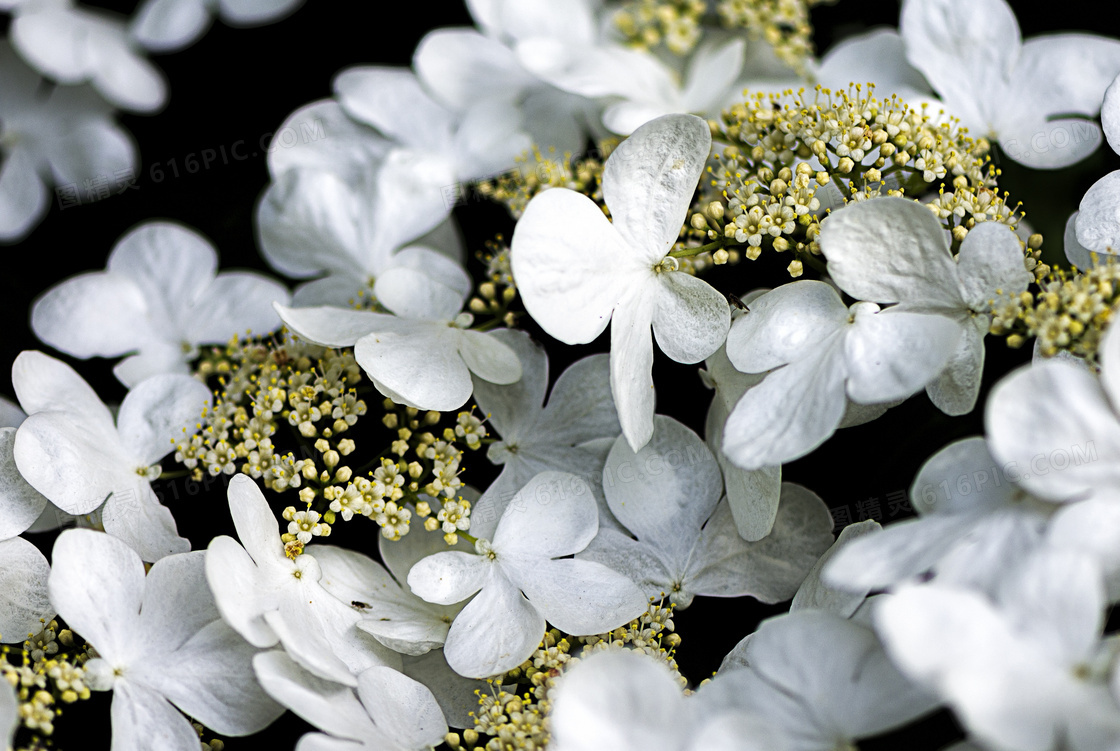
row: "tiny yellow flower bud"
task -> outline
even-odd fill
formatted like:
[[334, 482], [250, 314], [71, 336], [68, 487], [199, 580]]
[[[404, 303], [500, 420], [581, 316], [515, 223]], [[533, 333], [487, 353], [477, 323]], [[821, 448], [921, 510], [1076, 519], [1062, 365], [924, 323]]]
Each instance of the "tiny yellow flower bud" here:
[[305, 487], [299, 491], [299, 497], [302, 502], [309, 504], [313, 501], [316, 495], [316, 491], [310, 487]]
[[458, 537], [457, 533], [449, 533], [444, 535], [444, 539], [446, 543], [450, 546], [456, 545], [458, 541]]
[[724, 205], [719, 201], [711, 201], [706, 208], [706, 212], [709, 217], [716, 220], [720, 220], [724, 217], [725, 211]]
[[803, 272], [803, 265], [801, 261], [795, 258], [787, 267], [787, 270], [791, 277], [795, 278], [801, 276]]
[[304, 479], [311, 480], [316, 479], [318, 472], [313, 462], [308, 461], [302, 468], [301, 473]]
[[346, 466], [342, 466], [336, 471], [334, 479], [337, 482], [348, 482], [352, 476], [352, 471], [350, 467]]
[[417, 479], [423, 475], [423, 467], [419, 463], [414, 461], [409, 464], [407, 470], [410, 477]]
[[830, 178], [827, 172], [823, 171], [816, 172], [815, 178], [816, 182], [821, 186], [827, 185], [830, 181]]
[[773, 244], [774, 249], [779, 252], [783, 252], [789, 249], [790, 245], [789, 241], [783, 237], [779, 237], [774, 239]]
[[1028, 238], [1027, 245], [1031, 250], [1037, 250], [1042, 247], [1043, 237], [1040, 233], [1034, 233]]
[[441, 524], [434, 516], [430, 516], [425, 519], [424, 526], [427, 531], [432, 532], [440, 528]]
[[837, 171], [844, 174], [848, 174], [854, 169], [855, 165], [854, 161], [849, 157], [842, 157], [837, 164]]
[[713, 253], [713, 262], [717, 265], [723, 265], [727, 263], [729, 258], [729, 254], [727, 250], [720, 248]]
[[407, 428], [402, 428], [398, 430], [398, 439], [408, 441], [412, 436], [412, 431]]
[[324, 439], [320, 438], [314, 444], [314, 448], [322, 454], [330, 449], [330, 445], [328, 441]]
[[882, 178], [881, 171], [878, 169], [873, 168], [868, 170], [865, 174], [865, 178], [870, 182], [880, 182]]
[[391, 413], [383, 416], [382, 421], [385, 426], [390, 429], [395, 429], [398, 424], [398, 415], [395, 413]]
[[422, 518], [428, 517], [431, 513], [431, 509], [429, 503], [425, 501], [419, 501], [416, 505], [416, 514]]
[[698, 213], [694, 213], [690, 219], [690, 223], [693, 228], [699, 230], [705, 230], [708, 226], [707, 221], [703, 214]]
[[338, 445], [338, 450], [341, 455], [347, 456], [356, 449], [356, 443], [351, 439], [342, 439]]
[[[336, 519], [335, 512], [328, 510], [323, 513], [322, 519], [325, 523], [329, 525], [334, 523]], [[324, 536], [329, 534], [329, 531], [324, 530], [323, 534]]]
[[952, 232], [952, 236], [956, 241], [961, 242], [966, 238], [968, 234], [968, 230], [964, 226], [958, 225], [953, 228]]
[[481, 299], [476, 297], [471, 299], [469, 303], [469, 309], [472, 313], [479, 314], [485, 314], [489, 308], [487, 304]]
[[482, 297], [487, 300], [493, 300], [496, 296], [496, 290], [495, 285], [491, 282], [487, 281], [479, 285], [479, 292]]
[[438, 411], [430, 411], [425, 414], [423, 421], [425, 425], [433, 425], [438, 422], [441, 416]]
[[1021, 348], [1025, 342], [1025, 338], [1021, 335], [1017, 334], [1013, 334], [1007, 337], [1006, 342], [1009, 347], [1015, 349]]

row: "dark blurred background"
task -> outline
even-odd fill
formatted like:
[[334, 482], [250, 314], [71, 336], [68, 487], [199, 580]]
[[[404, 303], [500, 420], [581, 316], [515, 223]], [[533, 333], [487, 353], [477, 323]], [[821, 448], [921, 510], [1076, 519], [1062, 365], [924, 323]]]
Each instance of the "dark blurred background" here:
[[[96, 203], [61, 209], [56, 197], [46, 218], [22, 243], [0, 248], [5, 264], [0, 279], [0, 303], [7, 326], [0, 340], [0, 393], [12, 398], [9, 365], [21, 350], [41, 347], [27, 326], [31, 301], [52, 285], [79, 272], [102, 269], [116, 240], [138, 223], [157, 218], [179, 220], [210, 238], [219, 250], [222, 268], [266, 268], [256, 250], [253, 227], [254, 207], [268, 180], [265, 153], [271, 135], [293, 109], [331, 94], [331, 78], [343, 68], [362, 63], [407, 65], [419, 40], [432, 28], [471, 24], [462, 2], [439, 0], [403, 9], [411, 25], [377, 18], [369, 9], [383, 4], [311, 0], [284, 22], [256, 29], [232, 29], [218, 21], [199, 43], [180, 53], [153, 56], [170, 81], [170, 103], [156, 116], [121, 115], [120, 121], [137, 140], [142, 160], [134, 188]], [[957, 418], [945, 417], [921, 394], [868, 425], [845, 430], [814, 454], [785, 467], [785, 478], [813, 489], [833, 508], [838, 525], [868, 517], [885, 522], [911, 515], [899, 503], [922, 462], [950, 441], [983, 432], [982, 410]], [[1062, 260], [1061, 231], [1087, 187], [1109, 170], [1120, 168], [1120, 159], [1105, 147], [1089, 160], [1059, 173], [1034, 172], [1003, 162], [1000, 185], [1024, 204], [1030, 225], [1044, 233], [1047, 261]], [[728, 650], [764, 618], [784, 611], [786, 606], [762, 606], [751, 600], [698, 599], [674, 619], [683, 641], [677, 656], [682, 671], [694, 685], [713, 673]], [[1013, 3], [1025, 36], [1074, 29], [1120, 36], [1120, 19], [1112, 3], [1071, 0], [1060, 5]], [[659, 355], [655, 367], [660, 412], [672, 415], [701, 433], [710, 393], [702, 387], [694, 366], [678, 365]], [[841, 1], [813, 10], [818, 50], [873, 25], [898, 25], [898, 3]], [[96, 695], [91, 701], [67, 709], [56, 725], [55, 746], [68, 751], [108, 748], [108, 695]], [[168, 504], [197, 549], [232, 526], [215, 528], [216, 519], [227, 518], [221, 482]], [[786, 259], [768, 254], [705, 277], [722, 291], [735, 293], [786, 282]], [[863, 744], [863, 749], [941, 749], [960, 734], [950, 716], [943, 712], [904, 731]], [[472, 201], [455, 209], [471, 256], [498, 232], [508, 237], [513, 223], [499, 206]], [[278, 749], [292, 748], [306, 726], [288, 714], [261, 737], [227, 740], [227, 749], [256, 747], [263, 740]], [[530, 331], [548, 346], [553, 380], [571, 362], [589, 353], [608, 350], [606, 337], [584, 347], [565, 347], [529, 324]], [[126, 392], [111, 374], [112, 361], [71, 361], [107, 401], [119, 401]], [[990, 336], [984, 394], [1002, 374], [1029, 360], [1029, 350], [1013, 351]], [[202, 163], [204, 150], [227, 151], [239, 140], [250, 157], [241, 161], [217, 157], [193, 174], [184, 169], [188, 155]], [[482, 487], [495, 475], [479, 453], [463, 478]], [[131, 14], [135, 0], [90, 4]], [[49, 552], [53, 534], [31, 536]], [[477, 279], [482, 266], [472, 259], [471, 270]], [[367, 553], [376, 528], [365, 538]]]

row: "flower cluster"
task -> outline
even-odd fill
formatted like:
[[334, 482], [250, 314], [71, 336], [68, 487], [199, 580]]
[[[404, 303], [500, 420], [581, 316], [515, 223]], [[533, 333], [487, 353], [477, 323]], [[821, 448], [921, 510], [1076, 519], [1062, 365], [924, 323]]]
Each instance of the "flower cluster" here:
[[50, 620], [41, 631], [28, 637], [16, 653], [5, 645], [0, 652], [0, 674], [15, 691], [19, 702], [18, 711], [20, 725], [31, 733], [27, 751], [43, 747], [44, 739], [53, 734], [55, 721], [62, 712], [61, 706], [91, 697], [84, 666], [96, 653], [83, 646], [69, 629], [61, 629], [57, 620]]

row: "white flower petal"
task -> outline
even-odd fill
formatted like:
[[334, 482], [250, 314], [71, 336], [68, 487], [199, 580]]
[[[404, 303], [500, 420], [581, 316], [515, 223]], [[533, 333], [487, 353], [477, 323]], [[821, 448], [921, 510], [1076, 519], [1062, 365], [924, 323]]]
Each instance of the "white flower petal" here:
[[153, 564], [145, 578], [143, 602], [139, 622], [140, 627], [138, 637], [153, 654], [170, 653], [178, 649], [210, 623], [220, 619], [220, 614], [216, 607], [205, 577], [205, 551], [196, 551], [191, 553], [166, 557]]
[[687, 75], [687, 82], [681, 94], [683, 109], [690, 112], [706, 114], [721, 107], [729, 92], [735, 90], [735, 83], [744, 64], [746, 44], [744, 39], [732, 39], [719, 42], [704, 43], [692, 53]]
[[163, 660], [157, 658], [144, 666], [145, 681], [192, 718], [223, 735], [242, 736], [260, 732], [283, 713], [284, 708], [269, 698], [259, 684], [253, 672], [252, 661], [257, 649], [245, 641], [232, 629], [219, 619], [210, 623]]
[[[668, 593], [678, 608], [686, 608], [694, 595], [691, 591], [674, 591], [674, 584], [679, 590], [684, 576], [684, 561], [663, 561], [658, 550], [652, 546], [633, 539], [621, 531], [601, 528], [594, 540], [577, 555], [577, 559], [597, 562], [621, 574], [634, 583], [649, 597], [655, 597]], [[671, 571], [669, 564], [676, 564]]]
[[130, 25], [130, 35], [147, 49], [157, 52], [174, 52], [185, 48], [201, 37], [209, 27], [213, 19], [204, 0], [147, 0], [136, 11]]
[[33, 525], [48, 503], [47, 499], [27, 483], [16, 466], [14, 455], [14, 444], [16, 429], [11, 427], [0, 428], [0, 541], [11, 538], [21, 533]]
[[940, 316], [889, 310], [869, 315], [856, 314], [856, 320], [844, 340], [844, 355], [848, 373], [846, 391], [849, 398], [860, 403], [882, 403], [904, 398], [923, 388], [941, 372], [955, 351], [961, 335], [960, 326], [953, 320]]
[[519, 563], [509, 575], [525, 594], [532, 606], [551, 624], [565, 633], [576, 635], [588, 635], [604, 633], [624, 625], [644, 612], [648, 606], [647, 596], [629, 577], [595, 561], [576, 559], [534, 561], [532, 565]]
[[[373, 289], [374, 295], [380, 304], [395, 314], [404, 318], [443, 321], [451, 321], [462, 309], [463, 298], [453, 289], [417, 269], [402, 267], [393, 267], [379, 275]], [[439, 256], [432, 251], [433, 256]]]
[[[842, 417], [847, 403], [844, 382], [845, 378], [840, 349], [843, 340], [835, 338], [829, 342], [819, 343], [808, 357], [769, 373], [763, 382], [745, 393], [727, 419], [723, 434], [723, 451], [737, 467], [748, 470], [781, 464], [804, 456], [819, 446], [834, 432]], [[790, 394], [799, 394], [798, 398], [792, 400]]]
[[122, 540], [138, 553], [144, 561], [154, 562], [168, 555], [187, 552], [190, 548], [190, 542], [178, 535], [175, 519], [169, 509], [159, 503], [158, 499], [148, 482], [134, 482], [131, 488], [117, 489], [107, 498], [101, 513], [102, 523], [106, 532]]
[[957, 259], [962, 297], [969, 307], [978, 312], [987, 310], [999, 290], [1008, 295], [1026, 290], [1032, 279], [1032, 274], [1025, 269], [1023, 253], [1019, 240], [1012, 230], [1004, 225], [993, 222], [985, 222], [973, 228], [963, 242]]
[[545, 472], [536, 476], [517, 493], [503, 513], [492, 541], [493, 547], [500, 557], [506, 556], [529, 559], [553, 558], [578, 553], [594, 538], [598, 528], [598, 512], [593, 494], [587, 481], [575, 475], [559, 472]]
[[811, 568], [833, 541], [831, 533], [833, 521], [827, 507], [819, 497], [799, 485], [783, 483], [781, 500], [773, 529], [768, 536], [756, 542], [746, 542], [738, 534], [726, 502], [721, 502], [706, 525], [690, 563], [686, 585], [698, 594], [725, 597], [749, 595], [768, 603], [783, 601], [793, 596]]
[[101, 657], [111, 663], [126, 665], [136, 652], [137, 646], [133, 636], [136, 632], [145, 587], [143, 563], [138, 555], [122, 542], [107, 534], [83, 529], [65, 530], [56, 540], [52, 554], [52, 567], [48, 584], [51, 602], [68, 625], [95, 646]]
[[117, 428], [123, 448], [138, 461], [139, 466], [154, 464], [172, 450], [174, 440], [182, 437], [184, 428], [191, 428], [210, 405], [212, 395], [205, 384], [189, 376], [172, 374], [165, 374], [146, 379], [128, 392], [119, 410]]
[[155, 330], [169, 338], [177, 337], [179, 325], [195, 302], [214, 278], [217, 266], [217, 254], [211, 243], [198, 232], [179, 224], [154, 220], [138, 226], [118, 241], [108, 259], [107, 270], [130, 279], [139, 286], [148, 305], [151, 324]]
[[447, 605], [463, 601], [479, 590], [487, 582], [492, 564], [486, 557], [460, 551], [449, 551], [428, 556], [415, 563], [408, 572], [407, 583], [414, 594], [430, 602]]
[[107, 437], [115, 433], [113, 418], [108, 409], [89, 385], [73, 368], [59, 360], [34, 350], [21, 352], [12, 365], [12, 383], [21, 406], [27, 414], [51, 410], [64, 410], [78, 416], [83, 423], [87, 423], [101, 435]]
[[1070, 216], [1066, 223], [1063, 238], [1064, 253], [1067, 261], [1080, 270], [1091, 269], [1094, 265], [1093, 252], [1081, 245], [1077, 238], [1077, 222], [1080, 212], [1075, 210]]
[[582, 194], [561, 188], [541, 192], [531, 200], [515, 228], [511, 242], [510, 261], [519, 292], [531, 316], [549, 334], [568, 344], [587, 343], [596, 338], [607, 326], [612, 311], [625, 291], [616, 272], [621, 259], [627, 259], [634, 253], [594, 202]]
[[650, 289], [640, 289], [614, 311], [611, 333], [610, 362], [612, 393], [622, 431], [632, 449], [636, 451], [648, 442], [654, 430], [653, 421], [656, 397], [652, 376], [653, 348], [651, 329], [656, 302]]
[[518, 381], [522, 376], [520, 362], [515, 352], [489, 332], [462, 330], [458, 332], [458, 352], [469, 371], [482, 380], [499, 384], [509, 384]]
[[188, 720], [161, 695], [143, 685], [126, 680], [117, 680], [113, 687], [114, 694], [111, 709], [113, 751], [146, 751], [153, 748], [165, 749], [169, 751], [195, 751], [195, 747], [199, 742], [199, 736]]
[[[461, 337], [444, 323], [390, 318], [383, 327], [359, 339], [354, 348], [354, 357], [383, 393], [397, 402], [423, 410], [452, 411], [462, 406], [469, 398], [472, 391], [470, 371], [457, 348]], [[509, 351], [509, 358], [515, 362], [517, 358]]]
[[1099, 252], [1106, 252], [1110, 247], [1113, 251], [1120, 250], [1120, 170], [1110, 173], [1093, 184], [1082, 199], [1079, 207], [1080, 211], [1077, 221], [1077, 240], [1085, 248]]
[[1031, 119], [1013, 128], [1005, 127], [1000, 134], [999, 145], [1009, 158], [1026, 166], [1037, 169], [1060, 169], [1074, 164], [1084, 159], [1097, 150], [1102, 140], [1101, 130], [1094, 122], [1080, 118], [1063, 118], [1042, 122]]
[[727, 336], [726, 355], [735, 368], [746, 373], [761, 373], [801, 359], [808, 353], [823, 347], [825, 341], [848, 321], [848, 310], [833, 287], [815, 279], [783, 285], [754, 299], [750, 304], [750, 313], [737, 318]]
[[190, 343], [225, 343], [234, 335], [243, 336], [249, 333], [259, 337], [275, 330], [281, 325], [273, 304], [289, 304], [290, 294], [284, 285], [261, 274], [246, 272], [226, 272], [219, 275], [195, 301], [184, 334]]
[[48, 579], [51, 575], [51, 565], [43, 555], [32, 543], [17, 537], [0, 541], [0, 641], [7, 643], [18, 643], [43, 629], [41, 619], [51, 620], [55, 612], [48, 596]]
[[246, 551], [258, 566], [266, 566], [270, 563], [284, 559], [284, 547], [278, 529], [278, 523], [260, 487], [246, 475], [238, 474], [231, 478], [227, 492], [230, 511], [239, 540]]
[[51, 346], [75, 357], [116, 356], [137, 348], [155, 334], [145, 326], [147, 304], [139, 287], [130, 278], [103, 272], [95, 272], [77, 276], [51, 288], [33, 303], [31, 314], [31, 326], [37, 337]]
[[1104, 92], [1120, 72], [1120, 44], [1117, 40], [1087, 33], [1048, 33], [1025, 41], [1016, 64], [1012, 81], [1017, 90], [1027, 92], [1032, 99], [1045, 103], [1044, 116], [1060, 113], [1075, 113], [1094, 118], [1101, 109]]
[[243, 27], [259, 25], [276, 21], [291, 13], [302, 5], [304, 0], [219, 0], [218, 4], [223, 21], [232, 26]]
[[722, 480], [718, 465], [705, 444], [692, 430], [669, 417], [655, 416], [654, 421], [655, 430], [649, 443], [635, 453], [621, 436], [615, 443], [605, 464], [603, 485], [608, 505], [616, 518], [642, 542], [654, 548], [667, 563], [671, 561], [683, 572], [702, 525], [711, 515], [720, 499]]
[[393, 320], [393, 316], [365, 311], [326, 306], [310, 308], [290, 308], [277, 304], [275, 308], [284, 324], [302, 339], [322, 346], [335, 347], [347, 347], [354, 346], [358, 340], [375, 330]]
[[903, 302], [911, 311], [961, 307], [960, 293], [956, 288], [956, 270], [949, 249], [948, 236], [938, 220], [925, 205], [912, 200], [898, 197], [887, 197], [880, 200], [855, 203], [831, 215], [822, 225], [820, 243], [828, 262], [829, 273], [843, 290], [857, 299], [885, 303]]
[[406, 749], [433, 747], [441, 743], [448, 730], [447, 724], [432, 692], [422, 684], [398, 671], [385, 667], [372, 667], [359, 674], [357, 693], [378, 730], [382, 732], [393, 742]]
[[20, 240], [41, 220], [48, 207], [48, 196], [47, 187], [39, 175], [37, 161], [26, 149], [14, 149], [7, 154], [0, 168], [0, 241], [11, 242]]
[[693, 115], [666, 115], [640, 127], [614, 150], [605, 165], [602, 182], [604, 201], [610, 209], [615, 229], [634, 249], [642, 260], [655, 264], [671, 249], [681, 232], [687, 212], [711, 149], [710, 129], [705, 121]]
[[545, 632], [545, 620], [526, 599], [517, 587], [495, 571], [480, 593], [460, 613], [452, 625], [443, 651], [448, 663], [456, 672], [465, 677], [484, 678], [508, 671], [524, 662], [538, 646]]
[[[996, 385], [988, 398], [985, 417], [989, 448], [1003, 466], [1006, 475], [1031, 492], [1043, 498], [1059, 502], [1086, 497], [1098, 488], [1114, 487], [1120, 483], [1120, 469], [1112, 458], [1120, 455], [1120, 426], [1100, 382], [1082, 367], [1059, 360], [1050, 360], [1014, 372]], [[1034, 405], [1031, 409], [1023, 409], [1026, 404]]]
[[839, 589], [825, 583], [821, 577], [821, 571], [837, 553], [853, 541], [882, 530], [881, 526], [871, 518], [843, 528], [833, 544], [818, 560], [809, 571], [791, 602], [790, 611], [812, 609], [829, 611], [848, 619], [864, 601], [870, 591], [869, 587]]
[[1120, 153], [1120, 85], [1116, 84], [1120, 76], [1107, 87], [1101, 109], [1101, 118], [1104, 131], [1110, 146], [1115, 153]]
[[533, 86], [536, 82], [535, 78], [522, 69], [513, 51], [496, 39], [486, 37], [474, 29], [446, 28], [428, 32], [417, 46], [413, 58], [413, 65], [420, 79], [446, 106], [463, 111], [479, 100], [513, 98], [523, 89]]
[[486, 682], [466, 678], [453, 671], [447, 663], [442, 649], [431, 651], [421, 656], [404, 658], [404, 674], [426, 685], [433, 693], [448, 724], [457, 728], [469, 728], [474, 726], [473, 715], [478, 708], [477, 697], [472, 692], [486, 690]]
[[258, 653], [252, 660], [254, 671], [263, 689], [274, 699], [314, 726], [341, 738], [359, 740], [372, 734], [372, 723], [366, 711], [351, 688], [318, 677], [302, 668], [280, 649]]
[[371, 66], [359, 66], [346, 69], [335, 77], [333, 85], [335, 93], [344, 108], [351, 116], [378, 129], [387, 136], [403, 143], [425, 149], [438, 149], [450, 140], [450, 114], [424, 91], [415, 74], [407, 69]]
[[[506, 442], [516, 439], [529, 437], [526, 433], [540, 414], [548, 386], [548, 358], [543, 346], [533, 341], [526, 332], [516, 330], [500, 329], [491, 334], [492, 338], [499, 340], [517, 355], [522, 371], [522, 378], [515, 383], [499, 386], [478, 377], [474, 378], [474, 397], [486, 419]], [[554, 401], [565, 376], [561, 375], [553, 394]], [[570, 398], [582, 399], [583, 395], [577, 387]], [[610, 384], [605, 377], [604, 382]]]
[[973, 322], [968, 322], [960, 328], [960, 337], [956, 347], [945, 368], [926, 388], [927, 394], [934, 405], [948, 415], [963, 415], [972, 411], [978, 398], [983, 372], [985, 353], [983, 340], [984, 334]]
[[258, 575], [256, 566], [246, 551], [232, 537], [220, 536], [213, 539], [207, 548], [206, 559], [207, 580], [224, 621], [255, 646], [262, 648], [274, 646], [278, 641], [278, 636], [264, 620], [263, 614], [274, 606], [275, 587], [261, 587], [264, 577]]
[[659, 275], [660, 284], [653, 317], [653, 331], [659, 347], [673, 360], [684, 363], [695, 363], [711, 355], [724, 344], [730, 324], [730, 311], [726, 298], [704, 281], [683, 273], [668, 273]]

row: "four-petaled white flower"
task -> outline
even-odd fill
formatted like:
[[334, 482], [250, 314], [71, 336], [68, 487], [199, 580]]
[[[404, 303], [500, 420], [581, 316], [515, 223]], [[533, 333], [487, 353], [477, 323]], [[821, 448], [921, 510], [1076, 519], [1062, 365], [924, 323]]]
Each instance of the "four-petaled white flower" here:
[[553, 386], [547, 406], [544, 402], [549, 380], [548, 358], [543, 348], [522, 331], [498, 331], [493, 334], [516, 352], [522, 366], [522, 377], [517, 383], [500, 386], [475, 377], [474, 397], [489, 424], [502, 438], [490, 445], [487, 456], [491, 462], [502, 466], [502, 472], [483, 494], [474, 508], [474, 518], [485, 518], [495, 509], [494, 518], [504, 510], [506, 502], [536, 474], [548, 470], [569, 472], [587, 477], [601, 468], [603, 459], [620, 430], [610, 391], [609, 360], [606, 354], [593, 355], [575, 363], [562, 373]]
[[[584, 550], [598, 531], [597, 508], [589, 487], [577, 476], [547, 471], [536, 476], [519, 492], [502, 515], [491, 541], [480, 539], [476, 545], [477, 554], [456, 551], [436, 553], [414, 564], [407, 579], [413, 592], [428, 601], [449, 606], [479, 593], [456, 617], [447, 636], [444, 651], [449, 665], [463, 676], [481, 678], [509, 671], [529, 658], [545, 634], [545, 620], [565, 633], [576, 635], [602, 634], [631, 620], [647, 608], [647, 599], [630, 579], [596, 562], [561, 558]], [[556, 486], [568, 489], [563, 495], [555, 491]]]
[[680, 609], [688, 606], [695, 595], [730, 597], [749, 595], [771, 604], [791, 598], [811, 567], [832, 542], [833, 520], [824, 503], [812, 493], [791, 483], [783, 486], [776, 519], [768, 536], [751, 543], [739, 537], [727, 500], [721, 497], [722, 476], [716, 460], [697, 434], [670, 417], [656, 416], [654, 438], [635, 454], [621, 436], [614, 444], [603, 471], [603, 488], [610, 511], [638, 540], [623, 532], [604, 528], [577, 558], [600, 562], [638, 582], [647, 597], [665, 593]]
[[[1120, 170], [1116, 170], [1100, 179], [1087, 191], [1080, 204], [1079, 211], [1074, 215], [1076, 244], [1084, 250], [1077, 255], [1077, 266], [1088, 269], [1091, 264], [1088, 251], [1113, 254], [1120, 254]], [[1107, 88], [1101, 110], [1101, 120], [1109, 144], [1113, 151], [1120, 155], [1120, 75]], [[1067, 225], [1067, 245], [1070, 244], [1070, 233]]]
[[262, 691], [254, 676], [251, 662], [257, 650], [221, 620], [206, 582], [202, 551], [169, 556], [155, 563], [147, 574], [140, 557], [119, 540], [100, 532], [79, 529], [62, 532], [55, 544], [49, 586], [51, 599], [63, 619], [96, 649], [98, 656], [84, 665], [87, 684], [94, 690], [112, 690], [113, 750], [138, 751], [156, 748], [167, 751], [198, 751], [199, 735], [176, 707], [219, 734], [239, 736], [260, 732], [284, 711]]
[[880, 404], [906, 398], [927, 385], [942, 371], [955, 350], [960, 336], [957, 323], [940, 315], [881, 309], [868, 301], [845, 306], [835, 288], [823, 282], [808, 280], [789, 283], [757, 298], [750, 304], [750, 313], [737, 319], [728, 336], [726, 350], [732, 365], [746, 373], [769, 372], [761, 384], [747, 390], [730, 414], [724, 429], [723, 450], [734, 463], [748, 470], [798, 459], [824, 442], [840, 425], [850, 400], [858, 404]]
[[254, 272], [226, 272], [216, 275], [217, 255], [211, 244], [194, 230], [168, 222], [148, 222], [136, 228], [119, 240], [109, 257], [106, 271], [81, 274], [48, 290], [33, 304], [31, 324], [38, 338], [73, 357], [112, 357], [137, 352], [116, 365], [113, 371], [124, 384], [132, 386], [150, 375], [173, 372], [189, 373], [188, 361], [197, 355], [200, 343], [225, 344], [234, 334], [243, 335], [247, 329], [260, 336], [280, 325], [271, 303], [286, 303], [289, 296], [284, 285]]
[[213, 538], [206, 553], [206, 575], [219, 610], [226, 622], [254, 646], [265, 648], [280, 644], [302, 667], [327, 680], [351, 686], [356, 685], [355, 675], [372, 666], [399, 667], [399, 657], [356, 629], [361, 614], [329, 593], [320, 583], [322, 573], [316, 558], [305, 553], [293, 559], [286, 556], [275, 518], [261, 490], [247, 475], [232, 477], [228, 491], [230, 510], [241, 544], [226, 535]]
[[14, 447], [15, 463], [27, 482], [67, 514], [88, 514], [100, 508], [101, 523], [106, 531], [128, 543], [146, 562], [189, 550], [189, 542], [178, 535], [172, 512], [160, 504], [149, 483], [162, 472], [157, 462], [171, 450], [171, 442], [210, 405], [210, 393], [204, 384], [186, 375], [165, 374], [146, 379], [128, 392], [115, 419], [90, 386], [67, 364], [38, 352], [28, 351], [20, 354], [13, 366], [13, 383], [21, 405], [30, 415], [17, 430]]
[[1089, 34], [1050, 34], [1023, 41], [1015, 14], [1005, 0], [905, 0], [899, 24], [909, 61], [923, 73], [942, 98], [950, 115], [958, 118], [973, 134], [998, 140], [1006, 156], [1029, 167], [1055, 169], [1072, 165], [1094, 152], [1101, 142], [1101, 130], [1092, 120], [1099, 112], [1104, 91], [1120, 71], [1120, 41]]
[[716, 351], [725, 339], [731, 318], [726, 298], [705, 282], [677, 270], [676, 259], [668, 255], [678, 238], [709, 152], [711, 139], [707, 122], [691, 115], [668, 115], [641, 126], [608, 157], [603, 176], [603, 197], [614, 221], [608, 221], [598, 206], [584, 195], [561, 187], [542, 192], [531, 200], [515, 229], [510, 251], [513, 273], [528, 312], [547, 333], [568, 344], [591, 342], [611, 323], [611, 386], [622, 429], [633, 450], [641, 448], [652, 436], [655, 399], [651, 370], [653, 359], [651, 327], [661, 349], [675, 361], [695, 364]]
[[820, 242], [831, 276], [845, 292], [860, 300], [896, 304], [897, 311], [938, 314], [955, 322], [960, 330], [960, 340], [945, 370], [926, 389], [934, 404], [951, 416], [972, 411], [979, 393], [984, 360], [984, 337], [989, 328], [991, 303], [999, 294], [1013, 296], [1025, 291], [1033, 277], [1026, 269], [1019, 239], [1008, 226], [984, 222], [969, 231], [956, 258], [952, 255], [948, 233], [928, 208], [914, 201], [894, 196], [850, 205], [823, 222]]

